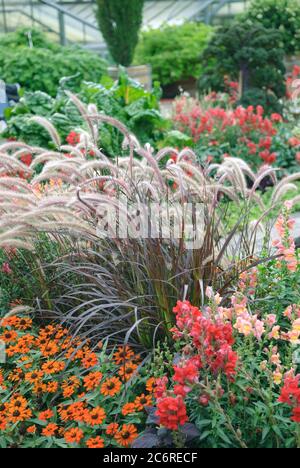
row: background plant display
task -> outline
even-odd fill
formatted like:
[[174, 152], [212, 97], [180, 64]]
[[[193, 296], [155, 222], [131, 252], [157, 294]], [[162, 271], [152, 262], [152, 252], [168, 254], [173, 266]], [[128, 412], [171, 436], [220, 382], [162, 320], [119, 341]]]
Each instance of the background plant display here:
[[[159, 108], [160, 87], [156, 87], [151, 93], [147, 92], [135, 81], [130, 79], [125, 73], [121, 73], [117, 83], [108, 77], [103, 77], [99, 83], [87, 82], [81, 82], [78, 97], [86, 104], [92, 106], [108, 115], [117, 118], [128, 126], [131, 131], [135, 133], [142, 144], [149, 143], [155, 146], [166, 136], [170, 126], [168, 121], [162, 117]], [[19, 104], [6, 112], [7, 120], [7, 128], [3, 136], [10, 138], [19, 138], [30, 145], [49, 146], [53, 148], [47, 132], [31, 122], [30, 118], [34, 116], [41, 116], [49, 119], [55, 125], [64, 141], [73, 144], [76, 140], [76, 135], [81, 128], [86, 129], [86, 125], [82, 116], [79, 111], [70, 100], [63, 90], [73, 89], [72, 80], [63, 80], [55, 98], [39, 91], [25, 93]], [[118, 129], [117, 130], [102, 123], [99, 134], [99, 143], [106, 153], [112, 157], [122, 154], [122, 145], [123, 138]]]
[[157, 82], [150, 93], [129, 77], [121, 66], [117, 82], [106, 76], [106, 65], [98, 56], [76, 48], [58, 46], [37, 30], [23, 30], [0, 38], [0, 65], [9, 79], [22, 83], [20, 103], [5, 112], [7, 127], [0, 137], [0, 448], [9, 448], [173, 448], [300, 448], [300, 238], [298, 233], [300, 204], [300, 147], [299, 100], [300, 66], [286, 74], [283, 55], [298, 53], [298, 14], [294, 0], [253, 0], [248, 11], [232, 23], [217, 29], [193, 23], [142, 32], [135, 52], [142, 15], [143, 1], [98, 0], [98, 21], [114, 61], [119, 64], [152, 62], [154, 77], [164, 86], [200, 77], [201, 96], [195, 100], [184, 94], [175, 100], [172, 118], [164, 118], [160, 109], [161, 91]]
[[82, 80], [88, 80], [98, 82], [106, 71], [106, 62], [97, 55], [79, 47], [72, 46], [64, 47], [52, 42], [40, 31], [30, 28], [23, 28], [14, 33], [11, 33], [1, 37], [0, 42], [0, 74], [2, 79], [9, 83], [18, 83], [27, 91], [38, 91], [48, 93], [50, 96], [55, 97], [60, 80], [64, 77], [68, 77], [73, 76], [72, 85], [73, 90], [79, 90]]
[[212, 33], [212, 28], [204, 24], [192, 23], [186, 23], [179, 26], [166, 26], [157, 30], [153, 29], [142, 33], [135, 54], [135, 64], [151, 64], [152, 68], [153, 79], [159, 81], [162, 86], [165, 86], [181, 80], [186, 80], [192, 78], [197, 79], [203, 70], [203, 66], [199, 58]]
[[[265, 164], [276, 166], [289, 173], [297, 172], [299, 168], [299, 142], [293, 135], [294, 126], [284, 122], [282, 116], [277, 113], [272, 113], [268, 118], [262, 106], [251, 106], [245, 107], [239, 106], [234, 109], [220, 107], [215, 95], [213, 94], [199, 102], [185, 97], [180, 98], [175, 101], [173, 119], [177, 129], [190, 136], [194, 143], [198, 157], [203, 163], [212, 162], [219, 162], [228, 156], [238, 157], [246, 161], [252, 168], [257, 169]], [[230, 85], [235, 88], [236, 83], [234, 82]]]

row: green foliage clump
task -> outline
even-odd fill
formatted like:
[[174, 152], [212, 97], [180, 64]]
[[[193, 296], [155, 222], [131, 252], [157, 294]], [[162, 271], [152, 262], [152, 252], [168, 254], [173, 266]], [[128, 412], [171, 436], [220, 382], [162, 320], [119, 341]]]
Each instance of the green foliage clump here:
[[30, 31], [31, 35], [32, 46], [29, 45], [28, 28], [4, 36], [0, 41], [0, 74], [2, 79], [10, 83], [18, 83], [28, 91], [41, 91], [47, 93], [52, 96], [56, 95], [57, 88], [62, 77], [76, 76], [73, 82], [73, 89], [76, 91], [79, 87], [82, 80], [100, 81], [101, 76], [106, 72], [106, 65], [104, 61], [94, 53], [85, 50], [79, 47], [64, 47], [49, 41], [43, 33], [37, 30]]
[[135, 64], [151, 64], [153, 72], [153, 78], [158, 81], [164, 86], [183, 79], [187, 79], [191, 77], [197, 78], [203, 69], [200, 59], [200, 55], [212, 34], [212, 28], [206, 24], [188, 23], [178, 26], [166, 26], [160, 29], [153, 29], [142, 33], [141, 38], [136, 50], [135, 59]]
[[244, 105], [263, 105], [268, 112], [279, 112], [281, 108], [279, 101], [286, 93], [285, 78], [284, 51], [282, 47], [281, 36], [278, 31], [267, 29], [260, 25], [253, 25], [237, 21], [230, 25], [219, 28], [202, 54], [202, 59], [206, 68], [200, 79], [199, 84], [201, 91], [212, 89], [216, 91], [224, 91], [224, 77], [228, 76], [241, 83], [241, 92], [240, 103]]
[[[78, 96], [85, 104], [95, 104], [98, 110], [123, 122], [137, 137], [142, 144], [149, 143], [155, 146], [158, 142], [164, 138], [166, 130], [169, 126], [169, 121], [163, 118], [159, 110], [160, 88], [156, 87], [150, 94], [140, 84], [131, 79], [125, 74], [121, 74], [117, 83], [108, 77], [103, 77], [100, 83], [82, 81]], [[45, 93], [39, 91], [25, 93], [18, 104], [6, 113], [7, 121], [6, 137], [15, 137], [33, 146], [50, 147], [49, 136], [45, 130], [35, 123], [30, 122], [30, 118], [34, 115], [42, 116], [50, 120], [59, 132], [64, 142], [70, 131], [84, 129], [86, 125], [78, 110], [64, 92], [64, 88], [69, 88], [69, 81], [65, 81], [59, 89], [55, 99]], [[99, 145], [107, 155], [114, 157], [122, 154], [122, 146], [123, 136], [118, 130], [103, 123], [99, 133]]]
[[109, 50], [116, 63], [125, 66], [129, 66], [132, 62], [136, 46], [138, 42], [138, 34], [142, 23], [144, 0], [97, 0], [97, 10], [96, 14], [100, 30], [107, 44]]
[[253, 0], [249, 8], [242, 17], [243, 21], [247, 21], [249, 24], [258, 23], [268, 29], [275, 29], [279, 31], [282, 37], [284, 49], [287, 54], [292, 54], [300, 50], [300, 6], [298, 0]]

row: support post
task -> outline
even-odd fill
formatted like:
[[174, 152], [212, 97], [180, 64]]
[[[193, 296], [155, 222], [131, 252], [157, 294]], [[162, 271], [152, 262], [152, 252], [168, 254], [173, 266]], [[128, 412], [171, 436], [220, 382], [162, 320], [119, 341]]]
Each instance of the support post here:
[[5, 7], [5, 1], [3, 0], [1, 0], [2, 6], [3, 22], [4, 32], [6, 33], [8, 32], [7, 21]]
[[60, 41], [61, 45], [66, 45], [66, 41], [65, 28], [64, 14], [62, 11], [58, 11], [59, 30]]

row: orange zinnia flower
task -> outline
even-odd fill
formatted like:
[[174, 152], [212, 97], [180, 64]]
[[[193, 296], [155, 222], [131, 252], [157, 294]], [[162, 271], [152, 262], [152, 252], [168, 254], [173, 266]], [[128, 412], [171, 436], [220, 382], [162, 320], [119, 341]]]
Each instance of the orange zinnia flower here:
[[23, 354], [23, 355], [29, 352], [30, 351], [30, 347], [28, 346], [26, 342], [25, 342], [20, 339], [19, 340], [15, 345], [13, 348], [14, 348], [14, 353], [17, 354]]
[[119, 375], [126, 381], [130, 379], [133, 375], [136, 369], [137, 369], [137, 365], [131, 362], [128, 362], [126, 363], [120, 367], [119, 371]]
[[69, 421], [73, 420], [74, 414], [72, 409], [70, 408], [66, 408], [68, 409], [61, 409], [59, 412], [61, 420], [65, 422], [65, 421]]
[[86, 390], [91, 391], [97, 388], [99, 385], [102, 378], [102, 373], [100, 372], [93, 372], [84, 377], [84, 386]]
[[60, 409], [59, 411], [61, 419], [65, 421], [68, 420], [73, 420], [77, 422], [83, 422], [85, 419], [88, 412], [86, 409], [86, 404], [87, 403], [78, 401], [70, 405], [65, 409]]
[[32, 413], [30, 409], [22, 407], [18, 408], [9, 407], [8, 414], [8, 421], [14, 424], [18, 422], [24, 421], [28, 419], [32, 416]]
[[52, 374], [60, 372], [63, 370], [64, 370], [65, 364], [61, 361], [57, 361], [52, 360], [48, 361], [42, 365], [42, 370], [43, 370], [45, 374]]
[[111, 423], [107, 426], [106, 430], [106, 434], [108, 435], [115, 436], [115, 435], [118, 431], [119, 425], [118, 423]]
[[31, 328], [32, 326], [32, 320], [29, 318], [21, 317], [23, 318], [19, 318], [19, 319], [14, 325], [16, 329], [25, 331], [26, 330]]
[[36, 425], [32, 425], [28, 427], [26, 431], [28, 434], [35, 434], [36, 432]]
[[86, 356], [82, 359], [82, 363], [83, 367], [87, 369], [93, 367], [98, 364], [98, 358], [96, 354], [92, 352], [90, 352], [85, 355]]
[[58, 425], [54, 423], [49, 423], [42, 431], [42, 435], [47, 436], [45, 437], [50, 437], [54, 436], [56, 432], [58, 429]]
[[136, 410], [136, 405], [133, 403], [128, 403], [124, 405], [121, 412], [122, 412], [122, 415], [126, 416], [126, 415], [134, 413], [138, 410]]
[[41, 394], [46, 392], [47, 390], [47, 385], [39, 381], [35, 382], [32, 392], [37, 395], [37, 394]]
[[41, 352], [44, 357], [54, 356], [54, 355], [58, 353], [59, 349], [55, 342], [51, 341], [48, 342], [48, 343], [40, 347], [41, 351]]
[[34, 344], [35, 340], [35, 338], [34, 336], [30, 334], [25, 334], [27, 335], [23, 335], [19, 340], [19, 343], [22, 345], [26, 345], [30, 346]]
[[115, 361], [118, 365], [123, 363], [131, 359], [134, 355], [134, 353], [129, 346], [120, 346], [116, 352], [114, 353], [113, 357]]
[[152, 404], [152, 399], [151, 395], [147, 395], [147, 396], [144, 394], [141, 395], [135, 399], [135, 402], [134, 402], [137, 409], [137, 410], [141, 411], [143, 410], [145, 406], [151, 406]]
[[42, 371], [32, 371], [25, 374], [25, 380], [31, 383], [35, 383], [39, 381], [43, 376], [44, 375]]
[[45, 421], [52, 418], [54, 415], [53, 411], [50, 409], [44, 411], [39, 413], [38, 419], [42, 421]]
[[75, 387], [71, 385], [63, 389], [63, 394], [64, 398], [69, 398], [74, 394], [76, 389], [75, 388]]
[[12, 397], [8, 406], [11, 408], [25, 408], [28, 406], [28, 402], [27, 401], [24, 397], [19, 394], [14, 394]]
[[104, 396], [113, 396], [120, 392], [120, 391], [122, 384], [119, 378], [115, 377], [113, 377], [111, 378], [106, 380], [102, 385], [100, 391]]
[[85, 422], [90, 425], [94, 426], [95, 425], [101, 425], [105, 419], [106, 417], [106, 415], [104, 409], [100, 407], [95, 407], [97, 408], [94, 408], [87, 413], [85, 417]]
[[126, 447], [132, 444], [133, 440], [134, 441], [138, 435], [136, 427], [132, 424], [124, 424], [121, 430], [117, 432], [115, 436], [115, 440], [117, 441], [119, 445]]
[[11, 382], [18, 382], [24, 378], [24, 374], [22, 370], [23, 369], [18, 368], [16, 369], [14, 369], [8, 376], [8, 380]]
[[68, 379], [63, 381], [62, 386], [63, 389], [67, 388], [71, 385], [75, 387], [73, 388], [78, 388], [80, 385], [80, 381], [77, 376], [70, 376]]
[[49, 393], [53, 393], [57, 392], [58, 388], [58, 382], [54, 381], [53, 382], [49, 382], [47, 385], [46, 391]]
[[86, 443], [86, 446], [90, 449], [104, 448], [104, 441], [101, 437], [97, 436], [98, 437], [88, 439]]
[[15, 328], [16, 326], [19, 322], [20, 318], [16, 316], [12, 316], [10, 317], [4, 318], [0, 324], [2, 327], [10, 327]]
[[156, 378], [152, 377], [148, 379], [146, 383], [146, 390], [150, 393], [152, 393], [153, 392], [156, 380]]
[[65, 432], [64, 437], [67, 443], [75, 443], [79, 444], [82, 439], [84, 436], [84, 434], [82, 430], [78, 428], [71, 428]]
[[16, 340], [18, 337], [18, 335], [16, 331], [12, 330], [7, 330], [1, 335], [0, 336], [0, 340], [4, 341], [6, 343], [10, 343], [16, 341]]
[[62, 383], [63, 395], [65, 398], [69, 398], [70, 397], [74, 394], [76, 390], [80, 385], [80, 380], [75, 376], [70, 376], [69, 378]]

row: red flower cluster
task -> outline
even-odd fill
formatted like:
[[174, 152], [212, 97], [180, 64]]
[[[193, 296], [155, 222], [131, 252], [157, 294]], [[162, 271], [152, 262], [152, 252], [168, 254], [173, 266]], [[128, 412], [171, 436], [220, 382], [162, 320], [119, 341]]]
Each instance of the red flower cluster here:
[[73, 146], [77, 145], [80, 141], [80, 136], [77, 132], [73, 131], [72, 130], [66, 138], [66, 140], [68, 144]]
[[287, 404], [293, 408], [291, 420], [300, 423], [300, 388], [299, 384], [300, 378], [300, 373], [295, 377], [287, 376], [284, 382], [284, 385], [281, 390], [281, 394], [279, 398], [279, 402]]
[[199, 384], [200, 372], [224, 373], [231, 381], [235, 375], [238, 357], [231, 347], [234, 343], [232, 327], [230, 323], [224, 323], [219, 319], [214, 320], [211, 316], [205, 316], [198, 308], [193, 306], [187, 301], [179, 301], [173, 310], [176, 315], [176, 326], [172, 330], [174, 340], [180, 340], [184, 342], [181, 359], [173, 365], [174, 373], [173, 377], [174, 385], [172, 390], [168, 390], [168, 380], [166, 376], [157, 380], [154, 394], [157, 401], [157, 414], [160, 424], [169, 429], [175, 430], [187, 421], [186, 409], [184, 399], [188, 393], [192, 391], [195, 385]]
[[167, 428], [171, 430], [177, 430], [178, 426], [182, 425], [186, 423], [188, 419], [186, 411], [186, 407], [183, 400], [181, 396], [177, 396], [175, 397], [167, 397], [162, 399], [158, 401], [157, 410], [156, 414], [159, 418], [160, 424]]
[[188, 104], [187, 98], [184, 97], [176, 102], [175, 109], [174, 122], [178, 124], [178, 129], [190, 135], [195, 142], [201, 141], [202, 145], [212, 146], [221, 145], [228, 142], [232, 150], [235, 150], [236, 156], [245, 152], [250, 155], [255, 155], [261, 159], [267, 164], [273, 164], [276, 160], [276, 154], [272, 149], [273, 137], [277, 134], [277, 130], [273, 124], [283, 121], [281, 115], [273, 113], [270, 118], [264, 117], [264, 110], [262, 106], [253, 107], [253, 106], [244, 107], [240, 106], [235, 109], [225, 109], [218, 107], [203, 108], [200, 103], [194, 101], [192, 105]]
[[[232, 326], [229, 322], [225, 324], [219, 320], [214, 321], [209, 317], [205, 317], [198, 308], [193, 306], [187, 301], [181, 302], [179, 301], [174, 309], [176, 316], [176, 326], [172, 331], [175, 340], [187, 335], [189, 335], [198, 352], [197, 359], [198, 368], [207, 366], [215, 373], [223, 371], [228, 378], [232, 378], [235, 374], [235, 370], [238, 357], [231, 347], [234, 343]], [[193, 362], [195, 366], [195, 357]]]

